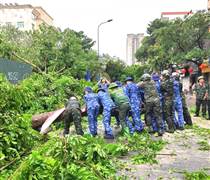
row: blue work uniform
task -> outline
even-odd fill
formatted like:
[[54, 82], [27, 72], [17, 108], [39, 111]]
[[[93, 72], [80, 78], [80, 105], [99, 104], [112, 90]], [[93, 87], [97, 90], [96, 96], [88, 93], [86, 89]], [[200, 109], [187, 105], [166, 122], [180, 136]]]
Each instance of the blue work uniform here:
[[[173, 84], [174, 96], [174, 100], [173, 98], [174, 104], [174, 112], [175, 110], [174, 117], [174, 122], [177, 128], [178, 127], [184, 127], [184, 123], [183, 110], [182, 102], [181, 91], [180, 82], [178, 80], [174, 80]], [[178, 116], [176, 119], [176, 112]]]
[[113, 135], [112, 128], [110, 126], [111, 117], [111, 113], [112, 109], [116, 106], [115, 105], [113, 101], [109, 95], [108, 92], [100, 91], [98, 93], [99, 102], [101, 106], [102, 104], [103, 110], [103, 123], [105, 131], [105, 134], [109, 135]]
[[131, 107], [132, 117], [134, 126], [136, 131], [140, 131], [139, 132], [143, 130], [143, 126], [140, 116], [140, 109], [141, 101], [139, 97], [139, 89], [137, 85], [134, 83], [132, 82], [128, 84], [125, 87], [125, 92], [129, 99], [129, 100]]
[[90, 133], [94, 136], [97, 135], [97, 117], [99, 113], [99, 109], [100, 105], [99, 106], [98, 98], [97, 94], [93, 93], [89, 93], [85, 95], [84, 98], [86, 105], [88, 118], [89, 128]]

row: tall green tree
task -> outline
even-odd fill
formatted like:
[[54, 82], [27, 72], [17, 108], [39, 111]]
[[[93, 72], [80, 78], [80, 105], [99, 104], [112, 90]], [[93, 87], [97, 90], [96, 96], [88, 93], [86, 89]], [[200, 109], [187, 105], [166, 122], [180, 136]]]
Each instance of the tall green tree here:
[[72, 75], [75, 77], [80, 79], [83, 78], [87, 70], [91, 71], [93, 74], [97, 74], [100, 68], [100, 63], [98, 62], [96, 52], [91, 49], [94, 44], [94, 42], [83, 33], [85, 32], [76, 32], [70, 29], [66, 29], [63, 31], [57, 28], [49, 26], [41, 26], [39, 30], [35, 31], [25, 32], [19, 30], [11, 26], [10, 26], [0, 28], [0, 57], [23, 61], [32, 65], [35, 72], [44, 73], [54, 72], [59, 73], [64, 73]]
[[200, 11], [191, 16], [190, 14], [183, 19], [178, 18], [170, 21], [168, 20], [156, 19], [150, 24], [147, 30], [149, 36], [146, 37], [143, 41], [143, 45], [137, 50], [136, 57], [139, 61], [149, 63], [155, 69], [160, 70], [162, 66], [165, 68], [171, 63], [179, 63], [184, 61], [188, 59], [197, 58], [206, 58], [209, 54], [208, 50], [204, 48], [204, 43], [206, 39], [210, 39], [208, 28], [210, 20], [210, 14], [207, 12]]

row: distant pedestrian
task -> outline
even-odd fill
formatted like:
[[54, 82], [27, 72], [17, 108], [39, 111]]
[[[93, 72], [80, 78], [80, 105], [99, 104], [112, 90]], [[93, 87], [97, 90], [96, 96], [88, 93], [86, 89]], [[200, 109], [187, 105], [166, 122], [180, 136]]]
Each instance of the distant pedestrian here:
[[[210, 84], [208, 84], [208, 97], [207, 101], [208, 109], [208, 120], [210, 120]], [[210, 59], [210, 58], [209, 57], [209, 59]]]
[[206, 115], [207, 97], [208, 99], [208, 88], [206, 84], [205, 83], [204, 77], [203, 76], [199, 76], [198, 79], [198, 83], [194, 86], [196, 87], [192, 90], [194, 90], [196, 94], [196, 108], [195, 117], [198, 117], [199, 115], [200, 110], [200, 106], [202, 106], [202, 116], [205, 117]]

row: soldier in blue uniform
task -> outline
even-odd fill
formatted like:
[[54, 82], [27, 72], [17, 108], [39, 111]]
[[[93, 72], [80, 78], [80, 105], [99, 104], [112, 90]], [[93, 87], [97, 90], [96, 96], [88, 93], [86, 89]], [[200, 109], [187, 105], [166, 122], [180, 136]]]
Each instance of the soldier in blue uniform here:
[[[184, 130], [184, 120], [183, 113], [182, 98], [181, 96], [182, 86], [179, 80], [179, 78], [180, 78], [178, 73], [177, 72], [173, 72], [172, 75], [173, 80], [174, 80], [173, 84], [173, 88], [174, 92], [173, 90], [174, 96], [173, 98], [174, 102], [174, 111], [175, 109], [174, 118], [175, 124], [177, 129]], [[176, 118], [176, 113], [178, 114], [178, 118]]]
[[97, 134], [97, 117], [99, 113], [99, 109], [100, 105], [99, 106], [98, 98], [97, 94], [93, 93], [92, 89], [90, 88], [92, 87], [86, 87], [84, 90], [85, 93], [84, 98], [86, 104], [88, 119], [89, 126], [89, 130], [91, 134], [91, 135], [96, 136]]
[[139, 132], [141, 132], [143, 130], [143, 126], [142, 122], [140, 118], [140, 110], [141, 100], [139, 96], [139, 89], [137, 85], [133, 82], [133, 78], [131, 77], [127, 77], [125, 81], [126, 82], [125, 91], [126, 95], [128, 96], [131, 107], [133, 123], [136, 131]]
[[111, 116], [111, 112], [114, 107], [115, 109], [115, 105], [108, 93], [105, 89], [101, 88], [99, 88], [98, 91], [98, 96], [100, 105], [103, 107], [103, 123], [105, 131], [104, 138], [107, 139], [114, 139], [113, 132], [112, 133], [112, 128], [110, 126]]
[[98, 88], [102, 88], [106, 90], [107, 92], [108, 90], [108, 88], [110, 83], [107, 79], [103, 77], [103, 79], [102, 77], [98, 83]]

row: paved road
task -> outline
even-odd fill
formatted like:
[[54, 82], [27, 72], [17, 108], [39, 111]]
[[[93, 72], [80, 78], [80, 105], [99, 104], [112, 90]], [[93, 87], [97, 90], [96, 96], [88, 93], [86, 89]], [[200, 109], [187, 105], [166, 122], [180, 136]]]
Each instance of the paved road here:
[[[192, 129], [187, 129], [183, 131], [178, 131], [173, 134], [167, 134], [169, 133], [164, 134], [163, 139], [168, 142], [168, 143], [160, 153], [157, 157], [158, 164], [152, 165], [147, 164], [141, 165], [132, 165], [130, 161], [130, 157], [127, 157], [121, 160], [124, 162], [130, 163], [129, 168], [131, 168], [131, 171], [124, 171], [121, 173], [129, 176], [129, 179], [143, 179], [147, 180], [166, 179], [184, 179], [183, 171], [185, 170], [191, 172], [200, 170], [204, 168], [208, 168], [207, 172], [210, 174], [210, 151], [203, 151], [199, 150], [200, 146], [198, 143], [203, 140], [210, 142], [210, 137], [204, 137], [199, 135]], [[198, 119], [193, 119], [194, 123], [200, 125], [204, 128], [210, 128], [210, 121]]]

